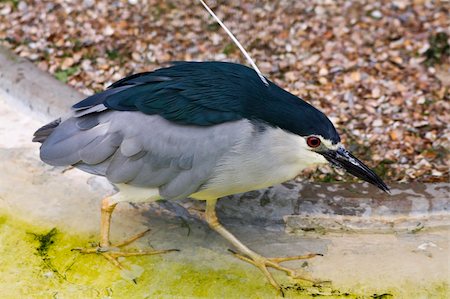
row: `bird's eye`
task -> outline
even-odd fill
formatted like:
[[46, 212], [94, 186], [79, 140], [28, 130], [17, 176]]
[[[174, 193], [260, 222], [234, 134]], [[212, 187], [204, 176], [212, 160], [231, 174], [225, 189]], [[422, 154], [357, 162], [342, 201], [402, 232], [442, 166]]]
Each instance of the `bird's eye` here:
[[311, 137], [308, 137], [306, 141], [307, 141], [307, 145], [312, 148], [316, 148], [316, 147], [320, 146], [321, 142], [321, 140], [317, 137], [313, 136], [309, 136]]

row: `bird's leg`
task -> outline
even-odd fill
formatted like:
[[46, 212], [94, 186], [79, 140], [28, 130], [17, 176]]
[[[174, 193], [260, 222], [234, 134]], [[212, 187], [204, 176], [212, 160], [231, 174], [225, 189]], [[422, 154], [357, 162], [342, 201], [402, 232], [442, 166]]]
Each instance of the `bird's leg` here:
[[102, 247], [106, 248], [110, 246], [110, 227], [112, 214], [114, 210], [118, 203], [110, 203], [109, 197], [105, 197], [102, 201], [101, 206], [101, 218], [100, 237], [101, 235], [100, 247]]
[[161, 250], [150, 250], [128, 251], [121, 250], [121, 248], [131, 243], [145, 235], [151, 229], [148, 229], [126, 240], [111, 246], [110, 239], [110, 231], [111, 217], [114, 210], [118, 203], [110, 201], [110, 197], [107, 197], [102, 200], [101, 211], [101, 222], [100, 233], [101, 237], [99, 246], [92, 248], [75, 248], [73, 249], [85, 254], [92, 253], [100, 254], [116, 266], [123, 269], [123, 267], [116, 258], [120, 257], [149, 255], [153, 255], [165, 253], [173, 251], [178, 251], [177, 249]]
[[315, 283], [316, 281], [310, 278], [300, 276], [297, 271], [280, 265], [281, 262], [302, 259], [308, 259], [316, 256], [320, 256], [322, 254], [312, 253], [304, 255], [285, 257], [266, 258], [253, 251], [246, 246], [220, 224], [216, 215], [215, 208], [217, 200], [206, 200], [206, 207], [205, 218], [210, 227], [216, 231], [235, 246], [240, 253], [232, 252], [235, 256], [244, 261], [251, 263], [260, 269], [268, 279], [271, 285], [281, 292], [283, 292], [279, 284], [275, 280], [272, 275], [268, 270], [268, 268], [273, 268], [287, 273], [290, 277]]

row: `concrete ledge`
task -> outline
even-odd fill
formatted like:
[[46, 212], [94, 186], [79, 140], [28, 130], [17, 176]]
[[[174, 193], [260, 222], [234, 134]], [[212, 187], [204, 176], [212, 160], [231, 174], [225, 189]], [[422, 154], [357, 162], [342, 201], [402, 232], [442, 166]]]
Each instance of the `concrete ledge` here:
[[0, 89], [12, 97], [20, 102], [10, 102], [11, 105], [23, 104], [31, 111], [39, 115], [43, 118], [54, 118], [66, 114], [70, 109], [71, 105], [82, 99], [84, 96], [56, 79], [49, 74], [40, 70], [33, 64], [27, 60], [19, 57], [13, 54], [7, 49], [0, 47]]
[[437, 228], [450, 228], [450, 200], [448, 195], [450, 191], [450, 184], [446, 183], [430, 184], [419, 183], [407, 184], [391, 183], [391, 194], [387, 194], [366, 183], [304, 183], [288, 182], [263, 190], [259, 190], [227, 197], [218, 203], [223, 217], [249, 223], [259, 223], [265, 225], [284, 224], [289, 233], [359, 232], [374, 233], [414, 232], [419, 230]]

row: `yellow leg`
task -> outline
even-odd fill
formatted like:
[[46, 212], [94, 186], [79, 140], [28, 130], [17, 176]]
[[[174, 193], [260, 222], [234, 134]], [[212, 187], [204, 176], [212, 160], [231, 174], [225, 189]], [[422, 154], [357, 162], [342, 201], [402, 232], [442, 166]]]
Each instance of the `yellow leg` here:
[[105, 197], [102, 201], [101, 206], [101, 223], [100, 234], [101, 236], [100, 247], [108, 247], [111, 245], [110, 242], [110, 227], [112, 214], [114, 210], [117, 205], [117, 203], [112, 203], [112, 205], [109, 201], [109, 197]]
[[233, 252], [235, 256], [244, 261], [251, 263], [260, 269], [264, 274], [272, 286], [273, 286], [283, 294], [281, 287], [275, 280], [272, 275], [268, 270], [269, 267], [286, 272], [290, 277], [309, 281], [314, 283], [317, 282], [309, 278], [300, 277], [295, 270], [280, 265], [281, 262], [302, 259], [308, 259], [316, 256], [320, 256], [321, 254], [312, 253], [304, 255], [286, 257], [266, 258], [253, 251], [246, 246], [220, 224], [216, 215], [215, 208], [217, 200], [206, 200], [206, 209], [205, 218], [210, 227], [216, 231], [235, 246], [241, 254]]
[[146, 234], [151, 229], [148, 229], [132, 237], [114, 245], [111, 245], [110, 240], [110, 227], [112, 214], [117, 204], [116, 202], [110, 204], [110, 198], [108, 196], [102, 200], [101, 213], [100, 241], [99, 246], [92, 248], [75, 248], [73, 249], [85, 254], [89, 254], [93, 253], [100, 254], [113, 264], [121, 269], [124, 269], [117, 259], [119, 257], [137, 256], [148, 255], [153, 255], [171, 252], [174, 251], [178, 251], [177, 249], [159, 250], [150, 250], [128, 251], [121, 250], [121, 248], [132, 243]]

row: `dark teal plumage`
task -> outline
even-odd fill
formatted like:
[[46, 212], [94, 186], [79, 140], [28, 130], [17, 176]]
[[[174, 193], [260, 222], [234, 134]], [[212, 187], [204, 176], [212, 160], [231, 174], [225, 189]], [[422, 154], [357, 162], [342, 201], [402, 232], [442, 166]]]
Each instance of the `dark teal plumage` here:
[[264, 84], [254, 70], [243, 65], [223, 62], [177, 62], [173, 66], [149, 72], [132, 75], [114, 83], [105, 91], [89, 97], [73, 106], [77, 110], [85, 109], [103, 103], [108, 109], [126, 111], [140, 111], [147, 114], [157, 114], [171, 121], [181, 124], [190, 125], [207, 126], [245, 118], [251, 120], [260, 121], [272, 126], [278, 127], [302, 136], [314, 135], [320, 135], [337, 143], [340, 139], [333, 125], [323, 113], [304, 101], [279, 87], [269, 80], [269, 87]]

